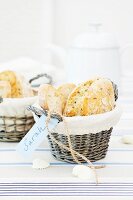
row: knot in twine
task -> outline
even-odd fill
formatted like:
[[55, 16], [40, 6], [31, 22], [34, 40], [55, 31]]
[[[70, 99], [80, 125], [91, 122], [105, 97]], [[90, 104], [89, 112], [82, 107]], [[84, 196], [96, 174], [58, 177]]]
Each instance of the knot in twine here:
[[88, 168], [89, 166], [93, 171], [95, 176], [96, 184], [98, 184], [98, 178], [97, 174], [96, 169], [102, 168], [105, 166], [97, 166], [95, 167], [90, 160], [83, 155], [74, 150], [73, 151], [70, 135], [70, 130], [69, 130], [66, 122], [64, 118], [64, 116], [63, 116], [58, 113], [53, 113], [58, 115], [62, 118], [62, 119], [64, 123], [66, 130], [68, 141], [69, 147], [68, 147], [61, 142], [60, 142], [54, 138], [54, 137], [48, 127], [48, 124], [50, 120], [52, 112], [49, 111], [47, 116], [46, 123], [46, 127], [50, 136], [51, 140], [55, 143], [60, 147], [63, 149], [64, 149], [71, 152], [71, 154], [73, 158], [77, 164], [81, 164], [82, 166], [82, 163], [78, 160], [77, 156], [80, 157], [89, 164]]

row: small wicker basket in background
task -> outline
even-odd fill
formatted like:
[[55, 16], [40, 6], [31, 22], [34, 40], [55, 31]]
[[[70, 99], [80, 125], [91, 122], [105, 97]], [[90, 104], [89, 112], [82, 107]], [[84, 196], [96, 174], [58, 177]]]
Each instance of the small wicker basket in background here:
[[[0, 141], [3, 142], [19, 142], [26, 134], [32, 127], [34, 123], [34, 119], [32, 114], [29, 112], [30, 113], [24, 112], [27, 110], [27, 106], [31, 105], [37, 101], [31, 98], [33, 97], [29, 97], [25, 98], [25, 103], [23, 103], [23, 98], [18, 98], [15, 102], [13, 98], [9, 100], [8, 106], [6, 106], [2, 109], [4, 113], [5, 114], [1, 115], [1, 109], [0, 112]], [[41, 81], [42, 82], [52, 84], [52, 80], [53, 81], [51, 76], [45, 73], [41, 74], [39, 74], [29, 80], [29, 84], [30, 84], [34, 92], [35, 97], [37, 94], [36, 88], [37, 89], [39, 86]], [[23, 105], [20, 107], [19, 108], [18, 103], [21, 101]], [[12, 115], [10, 116], [8, 112], [8, 110], [12, 110]], [[3, 101], [6, 101], [2, 98], [0, 98], [0, 103], [3, 103]], [[19, 109], [21, 112], [21, 114], [17, 115]], [[13, 104], [10, 104], [10, 100], [11, 102]]]
[[34, 119], [32, 114], [26, 109], [28, 105], [31, 105], [36, 101], [36, 97], [28, 97], [26, 98], [8, 98], [0, 99], [1, 100], [0, 107], [0, 141], [3, 142], [19, 142], [32, 127], [34, 123]]
[[3, 142], [19, 142], [32, 127], [34, 123], [34, 120], [32, 116], [24, 115], [26, 116], [18, 117], [16, 116], [12, 117], [0, 116], [0, 141]]

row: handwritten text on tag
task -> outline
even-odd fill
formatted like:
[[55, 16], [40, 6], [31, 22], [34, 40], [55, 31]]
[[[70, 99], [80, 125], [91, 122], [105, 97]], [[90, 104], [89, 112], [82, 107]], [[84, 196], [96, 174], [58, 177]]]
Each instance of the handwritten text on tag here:
[[[17, 146], [17, 149], [16, 149], [19, 153], [25, 157], [27, 157], [31, 156], [35, 149], [39, 146], [46, 136], [47, 132], [48, 132], [46, 127], [46, 123], [45, 122], [47, 117], [44, 115], [43, 114], [30, 130], [21, 141]], [[55, 118], [51, 118], [48, 125], [49, 129], [51, 130], [58, 124], [59, 120]]]

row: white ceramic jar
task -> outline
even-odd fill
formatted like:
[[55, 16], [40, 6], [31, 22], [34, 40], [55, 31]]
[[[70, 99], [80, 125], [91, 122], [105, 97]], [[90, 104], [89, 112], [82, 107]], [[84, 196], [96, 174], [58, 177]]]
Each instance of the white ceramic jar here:
[[73, 82], [77, 84], [89, 79], [91, 77], [97, 76], [101, 76], [109, 78], [113, 81], [119, 85], [120, 85], [121, 72], [120, 61], [120, 48], [118, 43], [116, 39], [113, 34], [107, 33], [102, 31], [101, 24], [93, 23], [94, 24], [90, 24], [90, 31], [81, 34], [75, 38], [70, 47], [66, 50], [62, 48], [55, 45], [49, 45], [48, 49], [50, 49], [58, 55], [61, 61], [63, 61], [65, 67], [67, 79], [68, 82]]

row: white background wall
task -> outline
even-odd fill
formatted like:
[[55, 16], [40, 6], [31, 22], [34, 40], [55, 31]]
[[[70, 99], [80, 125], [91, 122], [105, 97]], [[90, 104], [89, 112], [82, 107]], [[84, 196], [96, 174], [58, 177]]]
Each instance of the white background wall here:
[[[103, 30], [106, 31], [113, 32], [116, 36], [119, 42], [121, 47], [125, 46], [128, 43], [133, 43], [133, 0], [56, 0], [56, 27], [54, 37], [55, 42], [63, 46], [68, 46], [75, 36], [76, 35], [83, 31], [83, 32], [88, 30], [88, 25], [89, 21], [93, 20], [97, 20], [103, 24]], [[125, 66], [129, 68], [133, 67], [133, 48], [131, 48], [126, 52], [124, 54], [122, 60], [122, 66], [125, 67]]]
[[[127, 43], [133, 43], [133, 0], [0, 0], [0, 62], [8, 61], [8, 60], [16, 58], [20, 56], [29, 56], [42, 62], [49, 62], [48, 53], [44, 49], [45, 45], [50, 42], [56, 43], [65, 47], [69, 45], [75, 36], [81, 32], [88, 30], [88, 25], [89, 21], [96, 19], [103, 23], [103, 29], [115, 33], [120, 43], [121, 47]], [[124, 55], [123, 64], [129, 67], [133, 67], [133, 48], [132, 48]]]
[[31, 58], [43, 61], [46, 60], [47, 62], [47, 56], [44, 55], [43, 51], [43, 47], [47, 41], [51, 42], [53, 33], [52, 28], [53, 28], [52, 24], [53, 16], [52, 18], [53, 13], [52, 8], [53, 10], [52, 0], [0, 0], [0, 62], [6, 61], [12, 59], [14, 59], [21, 56], [30, 56]]

